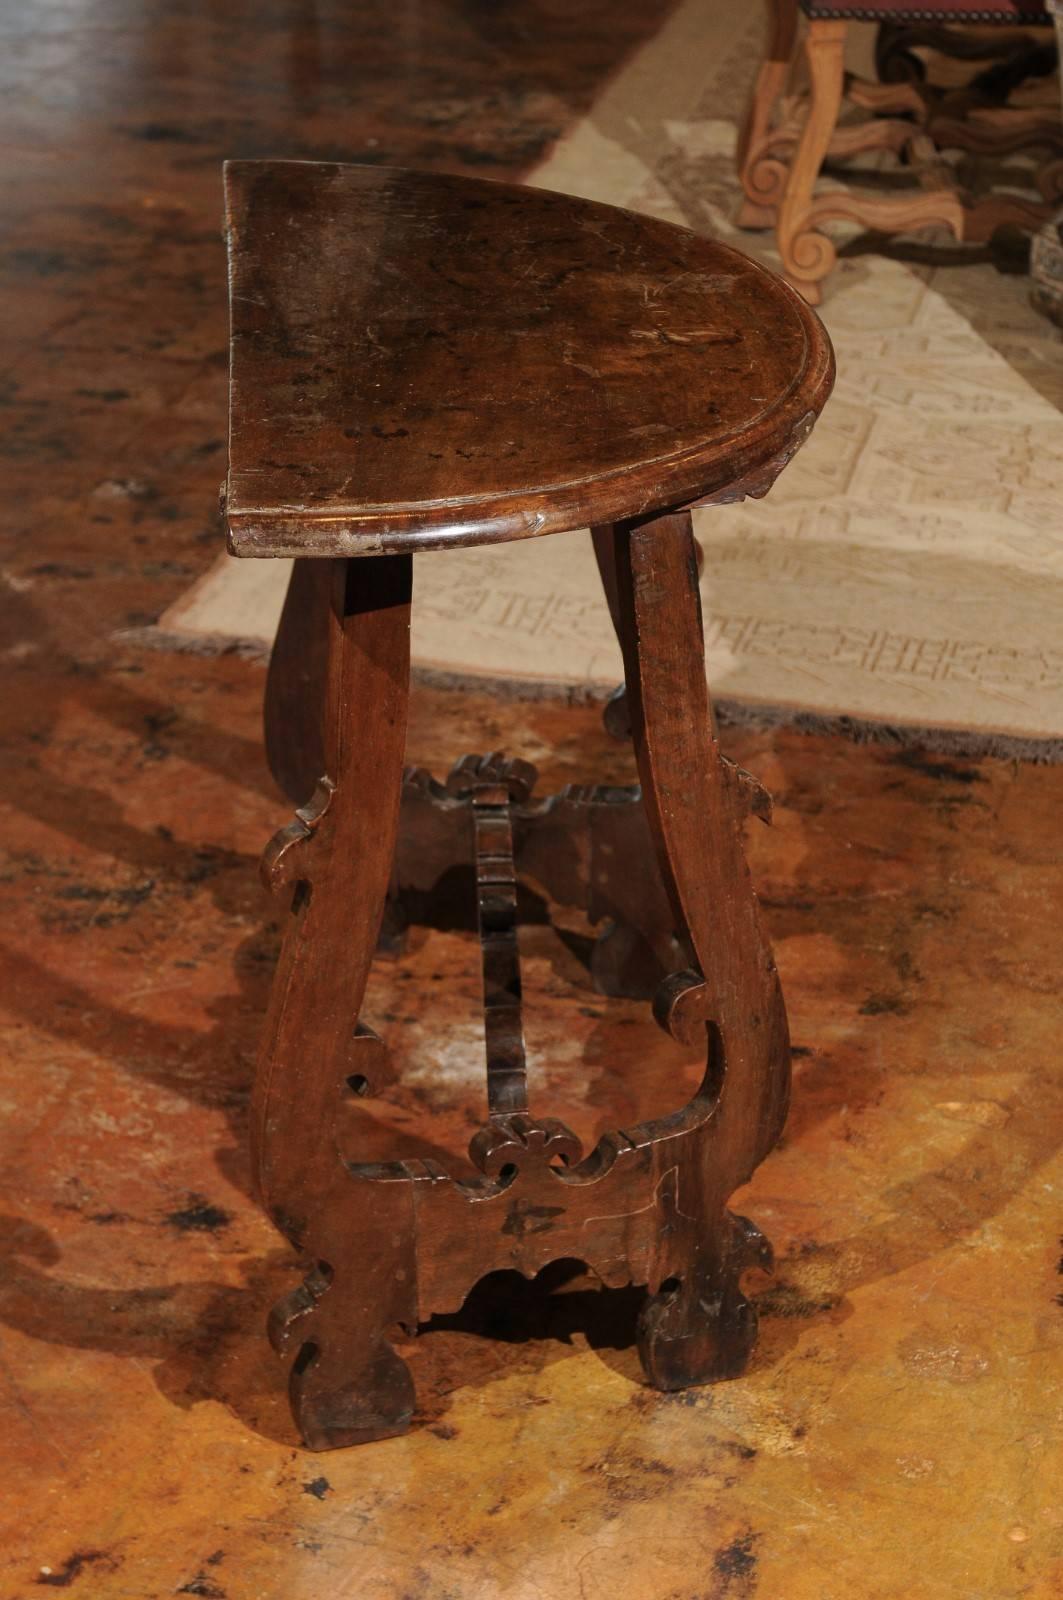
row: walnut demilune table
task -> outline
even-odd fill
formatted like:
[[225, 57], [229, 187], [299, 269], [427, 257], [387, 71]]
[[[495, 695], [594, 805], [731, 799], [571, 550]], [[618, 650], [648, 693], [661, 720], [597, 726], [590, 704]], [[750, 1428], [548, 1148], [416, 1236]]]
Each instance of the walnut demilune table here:
[[[230, 546], [238, 557], [297, 557], [267, 688], [267, 745], [273, 770], [299, 809], [265, 851], [265, 880], [291, 906], [261, 1049], [253, 1110], [253, 1161], [263, 1204], [311, 1265], [304, 1284], [274, 1309], [270, 1337], [289, 1360], [294, 1414], [309, 1446], [329, 1448], [404, 1431], [416, 1407], [411, 1378], [386, 1333], [458, 1309], [480, 1276], [505, 1267], [532, 1276], [558, 1257], [584, 1260], [606, 1285], [646, 1285], [638, 1348], [650, 1382], [670, 1389], [739, 1373], [755, 1338], [755, 1316], [739, 1285], [744, 1268], [771, 1260], [763, 1235], [726, 1204], [778, 1139], [788, 1102], [789, 1046], [783, 999], [741, 846], [740, 817], [768, 803], [755, 782], [721, 757], [712, 734], [690, 507], [762, 494], [808, 434], [833, 382], [832, 350], [815, 314], [778, 278], [730, 248], [651, 219], [559, 195], [463, 178], [318, 163], [236, 162], [226, 168], [232, 319], [230, 467], [225, 496]], [[460, 760], [445, 785], [404, 767], [413, 553], [552, 534], [590, 525], [622, 653], [640, 789], [579, 788], [536, 799], [533, 768], [497, 754]], [[386, 917], [394, 938], [406, 889], [425, 885], [462, 850], [474, 864], [483, 970], [487, 1114], [469, 1149], [478, 1175], [462, 1180], [431, 1161], [360, 1161], [358, 1108], [390, 1080], [390, 1057], [361, 1010], [371, 960]], [[672, 1036], [705, 1045], [705, 1074], [696, 1096], [666, 1117], [609, 1133], [587, 1154], [564, 1125], [528, 1107], [516, 914], [518, 873], [527, 861], [558, 898], [605, 920], [593, 975], [605, 992], [652, 992], [655, 1017]]]

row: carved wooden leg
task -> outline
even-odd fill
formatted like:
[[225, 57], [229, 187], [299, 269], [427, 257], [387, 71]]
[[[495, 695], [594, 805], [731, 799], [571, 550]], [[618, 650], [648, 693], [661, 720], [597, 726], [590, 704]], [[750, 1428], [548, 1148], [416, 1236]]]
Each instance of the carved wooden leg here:
[[830, 272], [836, 258], [835, 247], [825, 235], [808, 231], [808, 218], [819, 173], [837, 123], [844, 87], [844, 51], [847, 25], [845, 21], [810, 21], [805, 42], [810, 82], [810, 104], [806, 122], [789, 167], [777, 225], [777, 241], [785, 274], [812, 305], [819, 302], [818, 282]]
[[[618, 592], [615, 545], [615, 524], [603, 524], [591, 528], [592, 542], [603, 590], [618, 641], [622, 645], [622, 622]], [[627, 701], [627, 685], [621, 684], [608, 700], [602, 718], [607, 731], [620, 741], [631, 738], [631, 721]], [[695, 539], [695, 552], [699, 578], [704, 564], [704, 552]], [[713, 713], [713, 727], [715, 732], [715, 717]]]
[[[591, 972], [596, 990], [603, 995], [641, 999], [652, 997], [661, 973], [660, 951], [670, 943], [671, 929], [667, 905], [662, 903], [656, 864], [649, 851], [633, 860], [628, 858], [621, 874], [626, 884], [637, 883], [635, 898], [639, 914], [634, 918], [611, 914], [599, 932], [592, 954]], [[616, 566], [616, 533], [613, 523], [591, 528], [592, 540], [602, 586], [618, 641], [622, 647], [623, 627]], [[607, 731], [617, 740], [629, 741], [632, 731], [626, 684], [621, 684], [608, 699], [602, 718]], [[632, 804], [642, 808], [636, 792], [632, 791]]]
[[[314, 798], [271, 842], [262, 864], [269, 887], [288, 893], [291, 908], [264, 1031], [252, 1109], [252, 1160], [258, 1186], [266, 1210], [291, 1241], [315, 1263], [305, 1285], [276, 1310], [270, 1329], [275, 1345], [293, 1353], [292, 1399], [306, 1442], [320, 1448], [404, 1430], [414, 1403], [409, 1375], [386, 1343], [385, 1330], [408, 1311], [409, 1282], [401, 1254], [409, 1245], [409, 1182], [366, 1184], [361, 1196], [353, 1186], [342, 1148], [345, 1104], [377, 1088], [385, 1069], [381, 1043], [358, 1022], [392, 866], [401, 794], [409, 677], [410, 557], [322, 561], [329, 588], [322, 770]], [[296, 579], [319, 598], [325, 579], [296, 567]]]
[[888, 233], [904, 233], [935, 225], [948, 226], [958, 240], [967, 237], [963, 201], [945, 172], [936, 187], [917, 189], [903, 196], [882, 198], [835, 187], [816, 196], [815, 187], [826, 154], [833, 141], [844, 87], [844, 50], [846, 21], [810, 21], [805, 43], [810, 79], [809, 114], [790, 166], [777, 226], [777, 241], [785, 274], [811, 305], [820, 303], [820, 283], [836, 262], [836, 248], [820, 229], [825, 221], [845, 220]]
[[745, 228], [767, 228], [774, 224], [786, 179], [786, 164], [766, 147], [778, 104], [787, 87], [796, 45], [798, 12], [797, 0], [768, 0], [768, 36], [765, 57], [759, 69], [740, 135], [737, 154], [738, 170], [745, 197], [737, 217], [738, 226]]
[[649, 1282], [655, 1290], [641, 1321], [640, 1350], [647, 1376], [663, 1389], [734, 1375], [743, 1368], [755, 1335], [756, 1319], [739, 1282], [746, 1267], [770, 1263], [770, 1249], [754, 1225], [726, 1211], [727, 1199], [772, 1148], [785, 1121], [789, 1084], [789, 1038], [781, 988], [743, 854], [737, 791], [711, 731], [695, 550], [688, 512], [617, 528], [616, 547], [626, 673], [643, 796], [688, 970], [665, 982], [654, 1005], [659, 1020], [677, 1039], [705, 1039], [711, 1076], [714, 1062], [719, 1095], [710, 1120], [677, 1146], [656, 1146], [659, 1193], [672, 1193], [667, 1224], [659, 1230]]
[[289, 1394], [293, 1415], [305, 1443], [312, 1449], [336, 1448], [402, 1433], [407, 1429], [415, 1407], [415, 1393], [409, 1369], [387, 1341], [391, 1326], [410, 1317], [406, 1296], [413, 1292], [415, 1278], [412, 1185], [407, 1180], [370, 1184], [342, 1172], [343, 1184], [337, 1183], [324, 1212], [310, 1222], [309, 1236], [330, 1255], [316, 1262], [302, 1285], [273, 1308], [268, 1325], [273, 1347], [290, 1362]]

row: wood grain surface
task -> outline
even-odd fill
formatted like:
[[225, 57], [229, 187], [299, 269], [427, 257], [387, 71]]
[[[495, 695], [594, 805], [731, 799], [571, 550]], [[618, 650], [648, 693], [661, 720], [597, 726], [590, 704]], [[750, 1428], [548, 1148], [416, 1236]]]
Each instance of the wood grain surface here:
[[[740, 828], [745, 804], [713, 738], [690, 510], [647, 515], [647, 508], [763, 494], [807, 436], [834, 376], [827, 335], [790, 289], [745, 258], [670, 226], [554, 194], [421, 174], [298, 163], [238, 163], [226, 168], [233, 317], [229, 505], [230, 541], [247, 556], [298, 553], [266, 698], [267, 748], [278, 782], [305, 801], [265, 851], [265, 882], [289, 895], [289, 915], [261, 1047], [253, 1108], [253, 1159], [263, 1204], [309, 1265], [304, 1281], [273, 1307], [270, 1337], [289, 1363], [292, 1408], [305, 1443], [320, 1450], [401, 1434], [413, 1418], [416, 1390], [392, 1333], [457, 1311], [484, 1275], [513, 1269], [530, 1279], [555, 1261], [582, 1261], [609, 1287], [646, 1286], [638, 1346], [647, 1378], [667, 1390], [740, 1373], [755, 1339], [756, 1315], [741, 1286], [744, 1270], [772, 1260], [761, 1231], [726, 1206], [779, 1136], [789, 1094], [789, 1036], [777, 974], [744, 859]], [[475, 863], [486, 1062], [486, 1118], [469, 1140], [470, 1179], [435, 1161], [367, 1160], [363, 1110], [394, 1082], [386, 1052], [361, 1013], [373, 949], [404, 875], [397, 857], [408, 685], [412, 550], [440, 544], [508, 540], [586, 522], [594, 523], [599, 569], [624, 658], [629, 720], [639, 768], [644, 851], [627, 868], [639, 878], [654, 853], [668, 908], [633, 917], [634, 946], [606, 963], [614, 990], [663, 966], [652, 1000], [662, 1029], [704, 1055], [700, 1085], [661, 1116], [606, 1131], [590, 1152], [558, 1118], [531, 1115], [523, 1021], [515, 842], [536, 769], [499, 753], [458, 762], [446, 791], [466, 807]]]
[[328, 163], [238, 161], [225, 167], [232, 317], [231, 433], [227, 507], [230, 547], [237, 556], [345, 556], [522, 538], [684, 505], [768, 467], [821, 408], [833, 379], [833, 357], [823, 328], [795, 293], [772, 273], [727, 246], [645, 216], [561, 195], [473, 179]]

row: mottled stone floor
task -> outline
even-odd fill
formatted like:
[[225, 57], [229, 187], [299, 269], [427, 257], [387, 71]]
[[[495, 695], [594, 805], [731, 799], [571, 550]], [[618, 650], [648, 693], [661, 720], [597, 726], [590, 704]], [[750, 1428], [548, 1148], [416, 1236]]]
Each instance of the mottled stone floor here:
[[[2, 17], [5, 359], [3, 612], [0, 1092], [4, 1111], [0, 1379], [5, 1461], [0, 1595], [22, 1600], [59, 1588], [96, 1600], [198, 1595], [220, 1600], [957, 1600], [1049, 1600], [1062, 1594], [1061, 1425], [1059, 965], [1062, 769], [967, 764], [790, 734], [725, 734], [726, 747], [777, 794], [775, 828], [750, 827], [750, 850], [789, 998], [797, 1057], [793, 1113], [783, 1142], [738, 1201], [775, 1240], [780, 1270], [758, 1289], [763, 1335], [746, 1378], [666, 1398], [642, 1387], [631, 1341], [635, 1293], [597, 1294], [585, 1280], [482, 1288], [465, 1314], [427, 1332], [412, 1349], [423, 1410], [409, 1437], [323, 1457], [299, 1449], [261, 1321], [298, 1266], [249, 1198], [245, 1132], [249, 1077], [277, 939], [277, 916], [258, 886], [255, 857], [286, 811], [265, 774], [257, 722], [262, 670], [247, 661], [153, 655], [114, 636], [154, 618], [211, 559], [220, 537], [211, 510], [224, 459], [224, 305], [217, 166], [222, 154], [348, 155], [520, 174], [666, 12], [663, 6], [41, 4]], [[529, 1041], [543, 1100], [587, 1134], [672, 1103], [685, 1073], [639, 1007], [597, 999], [571, 946], [542, 927], [528, 936]], [[477, 951], [468, 935], [424, 930], [374, 976], [370, 1014], [410, 1073], [391, 1120], [409, 1149], [457, 1150], [475, 1113]], [[409, 756], [440, 771], [462, 750], [504, 745], [539, 762], [546, 783], [628, 774], [628, 754], [600, 732], [596, 710], [513, 703], [418, 689]]]

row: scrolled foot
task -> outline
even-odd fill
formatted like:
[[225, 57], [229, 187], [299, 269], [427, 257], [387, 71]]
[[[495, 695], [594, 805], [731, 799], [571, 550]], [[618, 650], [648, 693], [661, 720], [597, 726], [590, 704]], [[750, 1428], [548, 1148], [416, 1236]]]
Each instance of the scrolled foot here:
[[770, 1271], [773, 1259], [771, 1247], [759, 1229], [746, 1218], [724, 1212], [725, 1242], [722, 1253], [697, 1258], [687, 1275], [668, 1280], [647, 1301], [639, 1319], [638, 1346], [644, 1374], [655, 1387], [668, 1391], [739, 1376], [746, 1366], [757, 1336], [757, 1313], [740, 1288], [741, 1273], [754, 1266]]
[[397, 1355], [377, 1324], [359, 1325], [359, 1306], [348, 1304], [340, 1307], [333, 1300], [333, 1272], [326, 1262], [316, 1263], [301, 1285], [275, 1304], [267, 1325], [272, 1346], [290, 1360], [289, 1395], [293, 1417], [308, 1448], [316, 1450], [331, 1449], [403, 1433], [408, 1429], [416, 1403], [413, 1381], [407, 1364]]
[[[750, 229], [768, 228], [774, 226], [783, 200], [790, 161], [782, 161], [777, 154], [761, 153], [756, 160], [750, 162], [743, 177], [745, 196], [737, 217], [738, 226]], [[796, 140], [796, 135], [789, 142], [791, 146]]]
[[777, 214], [777, 207], [757, 204], [747, 198], [741, 204], [735, 218], [736, 224], [739, 228], [748, 231], [759, 231], [771, 229], [775, 225]]
[[320, 1350], [312, 1344], [304, 1345], [293, 1364], [288, 1384], [293, 1416], [307, 1447], [313, 1450], [327, 1450], [399, 1435], [408, 1430], [415, 1406], [415, 1390], [408, 1366], [383, 1338], [365, 1356], [352, 1377], [348, 1357]]
[[822, 298], [820, 282], [829, 275], [836, 263], [837, 255], [833, 242], [824, 234], [813, 231], [802, 231], [784, 240], [780, 238], [780, 245], [784, 274], [810, 305], [818, 305]]

